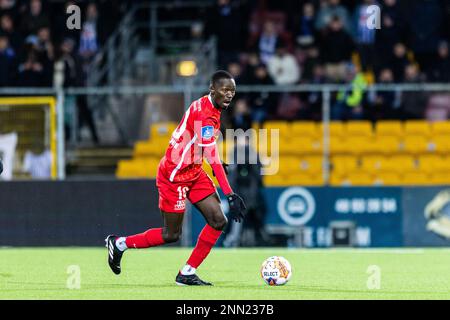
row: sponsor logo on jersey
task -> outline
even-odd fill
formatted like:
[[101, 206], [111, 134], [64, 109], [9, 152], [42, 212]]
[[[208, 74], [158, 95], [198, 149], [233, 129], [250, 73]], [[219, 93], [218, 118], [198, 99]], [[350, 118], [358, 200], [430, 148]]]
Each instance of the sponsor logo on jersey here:
[[175, 206], [174, 207], [175, 210], [184, 210], [185, 208], [185, 200], [177, 200], [177, 202]]
[[213, 126], [205, 126], [201, 128], [201, 134], [203, 139], [210, 139], [214, 134], [214, 130]]

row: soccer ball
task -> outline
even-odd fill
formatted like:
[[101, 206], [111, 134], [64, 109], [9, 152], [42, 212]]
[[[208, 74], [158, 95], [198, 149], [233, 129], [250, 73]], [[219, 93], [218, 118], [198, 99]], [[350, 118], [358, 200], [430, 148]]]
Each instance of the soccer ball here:
[[283, 285], [288, 282], [292, 274], [292, 269], [290, 264], [284, 257], [276, 256], [272, 256], [265, 260], [262, 265], [261, 270], [261, 276], [266, 284], [273, 286]]

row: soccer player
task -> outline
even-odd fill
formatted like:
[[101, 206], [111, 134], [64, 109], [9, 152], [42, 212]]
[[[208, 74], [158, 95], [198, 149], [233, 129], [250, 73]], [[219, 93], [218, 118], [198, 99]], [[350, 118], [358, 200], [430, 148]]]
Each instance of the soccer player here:
[[221, 111], [228, 108], [235, 94], [236, 86], [234, 79], [228, 72], [220, 70], [214, 73], [210, 81], [209, 94], [193, 102], [187, 110], [178, 126], [173, 133], [164, 157], [160, 161], [156, 178], [156, 183], [159, 193], [159, 205], [164, 221], [164, 227], [150, 229], [140, 234], [124, 237], [109, 235], [106, 240], [106, 246], [108, 250], [108, 262], [110, 267], [115, 274], [120, 274], [121, 270], [120, 263], [124, 251], [131, 248], [148, 248], [178, 241], [181, 234], [186, 198], [203, 214], [207, 223], [199, 235], [197, 243], [185, 265], [179, 272], [174, 281], [179, 285], [213, 285], [200, 279], [196, 274], [196, 270], [208, 255], [223, 231], [227, 223], [227, 219], [221, 209], [219, 196], [211, 179], [202, 168], [204, 156], [211, 166], [221, 188], [229, 203], [231, 217], [240, 223], [244, 216], [246, 207], [242, 198], [233, 192], [227, 179], [225, 170], [220, 160], [216, 140], [220, 127], [220, 119]]

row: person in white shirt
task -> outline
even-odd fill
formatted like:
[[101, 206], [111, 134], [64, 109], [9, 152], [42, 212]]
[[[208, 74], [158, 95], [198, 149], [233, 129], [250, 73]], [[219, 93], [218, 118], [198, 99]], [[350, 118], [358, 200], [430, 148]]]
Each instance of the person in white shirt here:
[[31, 175], [33, 179], [51, 179], [51, 169], [52, 155], [50, 150], [45, 150], [41, 153], [35, 153], [31, 151], [27, 151], [24, 157], [23, 170]]
[[269, 73], [274, 80], [277, 85], [292, 85], [298, 82], [300, 79], [301, 74], [299, 65], [295, 57], [287, 51], [287, 48], [283, 46], [279, 46], [276, 50], [276, 54], [271, 57], [268, 61], [267, 65]]

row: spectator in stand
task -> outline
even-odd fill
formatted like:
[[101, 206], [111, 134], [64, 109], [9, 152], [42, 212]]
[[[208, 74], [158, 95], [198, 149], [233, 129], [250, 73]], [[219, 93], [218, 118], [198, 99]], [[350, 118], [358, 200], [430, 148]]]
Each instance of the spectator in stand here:
[[246, 38], [246, 32], [245, 23], [242, 23], [243, 19], [239, 6], [230, 0], [217, 0], [215, 8], [208, 17], [206, 31], [211, 33], [207, 35], [216, 35], [217, 41], [218, 56], [219, 67], [223, 68], [232, 61], [236, 60], [240, 50], [242, 49], [244, 41]]
[[79, 49], [79, 53], [88, 63], [97, 52], [98, 52], [99, 48], [99, 44], [98, 23], [97, 25], [98, 18], [98, 14], [97, 7], [94, 3], [90, 3], [86, 9], [86, 19], [83, 24], [80, 36]]
[[343, 25], [343, 27], [347, 32], [351, 32], [351, 21], [349, 13], [346, 7], [340, 4], [340, 0], [321, 0], [321, 4], [317, 16], [315, 26], [316, 30], [325, 31], [328, 27], [331, 22], [334, 18], [338, 16]]
[[75, 87], [79, 85], [81, 81], [79, 79], [81, 71], [80, 68], [80, 62], [78, 58], [74, 52], [76, 42], [73, 40], [75, 39], [67, 38], [63, 40], [63, 41], [59, 49], [58, 56], [55, 62], [55, 70], [62, 72], [56, 80], [55, 78], [54, 86], [67, 88], [68, 87]]
[[38, 42], [37, 37], [33, 36], [29, 36], [26, 41], [27, 45], [26, 54], [26, 60], [18, 66], [18, 81], [17, 85], [25, 87], [35, 87], [46, 86], [46, 84], [41, 80], [45, 78], [45, 72], [44, 68], [42, 64], [39, 60], [39, 55], [36, 49], [37, 43]]
[[45, 75], [43, 82], [45, 82], [47, 86], [51, 86], [53, 79], [54, 50], [54, 48], [51, 40], [50, 29], [47, 27], [43, 27], [38, 30], [37, 37], [38, 41], [36, 47], [39, 60], [42, 64], [44, 69]]
[[[260, 91], [258, 92], [253, 92], [249, 94], [253, 121], [260, 123], [264, 122], [268, 117], [269, 115], [273, 114], [276, 108], [276, 94], [270, 93]], [[253, 80], [252, 85], [274, 85], [274, 83], [268, 72], [266, 66], [263, 64], [261, 64], [255, 68]]]
[[367, 86], [367, 84], [362, 73], [358, 71], [353, 64], [348, 64], [346, 67], [346, 81], [349, 85], [347, 89], [339, 91], [336, 98], [336, 102], [333, 106], [331, 112], [331, 118], [334, 120], [359, 120], [364, 118], [363, 102], [365, 90]]
[[412, 11], [410, 15], [411, 19], [409, 24], [411, 31], [411, 47], [414, 52], [416, 60], [419, 64], [421, 69], [425, 70], [431, 67], [433, 61], [436, 57], [436, 49], [440, 40], [440, 34], [443, 17], [439, 0], [429, 0], [425, 1], [414, 1], [412, 4]]
[[394, 47], [393, 54], [388, 65], [389, 66], [390, 66], [393, 72], [394, 76], [394, 80], [398, 83], [403, 82], [404, 78], [404, 72], [406, 67], [410, 62], [407, 57], [407, 50], [406, 46], [402, 43], [397, 43]]
[[[427, 103], [427, 94], [422, 91], [408, 91], [402, 93], [402, 110], [403, 120], [418, 119], [423, 119], [425, 114], [425, 110]], [[421, 83], [423, 79], [418, 68], [417, 64], [409, 64], [405, 69], [405, 83], [414, 84]]]
[[234, 62], [230, 62], [227, 67], [227, 71], [232, 75], [237, 85], [246, 83], [245, 82], [245, 79], [244, 79], [242, 67], [240, 63], [236, 61], [232, 61]]
[[382, 13], [382, 22], [381, 29], [376, 31], [375, 45], [376, 59], [375, 57], [376, 63], [375, 71], [378, 73], [379, 69], [387, 66], [392, 58], [392, 54], [394, 50], [395, 45], [403, 40], [402, 32], [396, 20], [388, 13]]
[[450, 82], [450, 67], [449, 46], [446, 41], [442, 41], [439, 45], [437, 52], [438, 52], [438, 56], [433, 62], [433, 66], [429, 68], [427, 72], [427, 76], [428, 80], [435, 82], [439, 82], [444, 83]]
[[263, 30], [262, 34], [261, 34], [257, 43], [258, 47], [259, 56], [262, 63], [267, 64], [268, 60], [274, 55], [279, 41], [281, 41], [276, 29], [275, 25], [273, 21], [268, 20], [264, 23]]
[[15, 19], [18, 13], [17, 2], [16, 0], [0, 0], [0, 15], [8, 14], [11, 17]]
[[15, 65], [15, 54], [14, 50], [10, 47], [9, 42], [8, 36], [4, 33], [0, 33], [0, 87], [12, 86], [13, 82], [14, 71]]
[[50, 26], [50, 21], [47, 15], [44, 11], [42, 7], [42, 0], [31, 0], [29, 6], [28, 12], [21, 20], [22, 24], [21, 27], [22, 33], [26, 36], [32, 34], [36, 34], [39, 29], [46, 26]]
[[252, 123], [251, 112], [246, 99], [241, 98], [237, 100], [236, 99], [235, 105], [233, 109], [233, 116], [231, 122], [232, 128], [235, 129], [241, 129], [245, 131], [251, 128], [252, 127]]
[[303, 62], [303, 64], [302, 81], [308, 83], [314, 79], [314, 70], [316, 66], [320, 64], [320, 56], [319, 49], [315, 46], [310, 46], [305, 50], [306, 52], [306, 56]]
[[375, 0], [364, 0], [363, 3], [356, 8], [354, 16], [355, 26], [354, 40], [360, 57], [362, 70], [364, 73], [373, 67], [375, 37], [376, 29], [368, 28], [367, 23], [370, 17], [370, 16], [367, 10], [370, 6], [375, 4]]
[[279, 45], [276, 50], [276, 54], [271, 57], [267, 62], [267, 66], [269, 73], [274, 80], [275, 84], [280, 85], [292, 85], [297, 83], [300, 79], [300, 69], [297, 61], [295, 57], [287, 51], [287, 48], [282, 45]]
[[243, 79], [245, 79], [245, 84], [250, 84], [254, 82], [255, 80], [255, 70], [261, 63], [258, 52], [251, 52], [246, 55], [246, 61], [243, 72]]
[[23, 43], [23, 39], [19, 32], [15, 29], [13, 20], [9, 14], [5, 14], [1, 16], [0, 21], [0, 30], [8, 36], [10, 45], [14, 50], [17, 55], [18, 55], [22, 47]]
[[[305, 99], [308, 106], [310, 115], [312, 119], [318, 121], [322, 119], [322, 92], [311, 92], [305, 94]], [[309, 83], [319, 85], [324, 84], [328, 81], [325, 76], [325, 71], [323, 66], [317, 63], [313, 68], [312, 78]]]
[[315, 41], [316, 33], [314, 24], [315, 20], [315, 10], [314, 5], [310, 2], [306, 2], [303, 6], [303, 12], [299, 22], [300, 26], [299, 27], [299, 32], [297, 38], [297, 43], [302, 46], [307, 46], [312, 45]]
[[[371, 91], [369, 95], [369, 101], [371, 105], [369, 110], [369, 116], [372, 121], [387, 119], [399, 119], [400, 95], [400, 91], [385, 91], [381, 90], [379, 91]], [[386, 68], [380, 71], [377, 83], [389, 85], [394, 83], [394, 76], [392, 70]]]
[[351, 61], [354, 44], [350, 35], [343, 29], [343, 25], [341, 20], [338, 16], [332, 17], [332, 19], [325, 34], [321, 40], [321, 49], [322, 59], [325, 64], [326, 75], [331, 81], [340, 82], [346, 78], [347, 71], [346, 67]]

